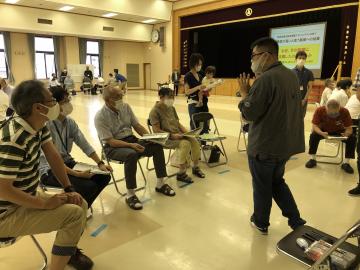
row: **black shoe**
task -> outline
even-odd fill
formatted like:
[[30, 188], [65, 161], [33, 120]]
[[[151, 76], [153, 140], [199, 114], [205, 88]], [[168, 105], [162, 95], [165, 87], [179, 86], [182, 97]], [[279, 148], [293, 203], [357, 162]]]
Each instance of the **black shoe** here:
[[317, 161], [313, 159], [310, 159], [305, 165], [306, 168], [312, 168], [316, 167], [317, 163]]
[[92, 260], [88, 257], [82, 253], [82, 250], [77, 248], [75, 254], [70, 257], [70, 259], [68, 263], [70, 265], [77, 270], [91, 270], [94, 264]]
[[300, 218], [301, 219], [296, 222], [290, 225], [290, 227], [293, 229], [291, 230], [295, 230], [300, 227], [306, 224], [306, 221]]
[[357, 187], [349, 191], [348, 194], [351, 196], [360, 196], [360, 182]]
[[255, 217], [251, 216], [250, 222], [252, 226], [253, 227], [258, 230], [261, 234], [266, 235], [268, 235], [268, 227], [260, 227], [255, 224], [254, 218]]
[[201, 171], [199, 167], [194, 167], [196, 168], [192, 168], [192, 174], [200, 178], [205, 178], [205, 174]]
[[143, 208], [141, 201], [140, 201], [136, 195], [134, 195], [130, 197], [125, 199], [126, 202], [129, 207], [134, 210], [142, 210]]
[[346, 173], [350, 174], [353, 174], [354, 172], [354, 171], [350, 164], [348, 163], [344, 163], [341, 165], [342, 171], [343, 169]]

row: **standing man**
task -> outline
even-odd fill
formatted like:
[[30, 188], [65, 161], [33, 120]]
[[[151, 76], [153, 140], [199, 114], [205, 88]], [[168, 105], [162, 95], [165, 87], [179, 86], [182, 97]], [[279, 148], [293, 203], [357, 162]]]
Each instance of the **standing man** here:
[[93, 78], [93, 72], [91, 71], [89, 66], [86, 66], [86, 70], [84, 72], [84, 78], [86, 77], [90, 79], [92, 82]]
[[302, 101], [303, 113], [303, 117], [305, 117], [307, 109], [308, 99], [308, 97], [312, 89], [314, 78], [312, 71], [308, 69], [305, 67], [305, 63], [307, 58], [307, 53], [304, 51], [298, 51], [295, 57], [296, 61], [296, 65], [294, 69], [293, 70], [297, 76], [299, 81], [300, 86], [299, 87], [301, 95]]
[[[14, 237], [58, 231], [52, 249], [52, 256], [50, 270], [62, 270], [69, 264], [79, 270], [90, 270], [94, 263], [76, 247], [86, 226], [86, 217], [87, 205], [80, 195], [76, 193], [68, 178], [61, 157], [53, 144], [49, 130], [45, 125], [47, 121], [56, 119], [59, 114], [59, 105], [53, 98], [51, 94], [40, 81], [24, 81], [14, 91], [11, 101], [17, 116], [7, 122], [0, 131], [0, 238]], [[64, 188], [64, 192], [51, 196], [36, 192], [39, 182], [39, 163], [40, 149], [43, 151], [52, 169]]]
[[293, 230], [307, 223], [301, 217], [293, 196], [284, 178], [285, 166], [291, 156], [305, 151], [304, 129], [298, 80], [293, 72], [285, 67], [278, 60], [278, 45], [275, 40], [267, 37], [255, 41], [252, 45], [252, 70], [258, 76], [251, 88], [249, 84], [249, 75], [240, 75], [239, 82], [240, 92], [243, 99], [239, 104], [239, 108], [245, 120], [250, 121], [248, 152], [249, 167], [252, 175], [253, 188], [254, 210], [250, 223], [263, 234], [268, 234], [269, 221], [273, 198], [281, 209], [284, 216], [288, 218], [288, 224]]
[[177, 69], [174, 69], [174, 70], [171, 77], [171, 81], [172, 81], [174, 85], [174, 88], [175, 96], [179, 95], [178, 94], [179, 84], [180, 78], [180, 74]]
[[[0, 90], [4, 92], [8, 97], [8, 107], [6, 112], [6, 116], [10, 116], [12, 115], [14, 111], [12, 107], [11, 102], [10, 103], [12, 93], [14, 89], [14, 87], [8, 84], [8, 82], [4, 79], [0, 77]], [[0, 103], [3, 104], [3, 102]]]
[[126, 83], [127, 81], [126, 77], [119, 73], [118, 69], [114, 69], [115, 77], [116, 82], [120, 84], [121, 83]]

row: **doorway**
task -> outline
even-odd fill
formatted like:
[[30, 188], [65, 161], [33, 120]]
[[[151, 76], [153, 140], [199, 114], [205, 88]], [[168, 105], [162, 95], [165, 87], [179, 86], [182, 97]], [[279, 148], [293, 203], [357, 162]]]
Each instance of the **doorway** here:
[[149, 90], [153, 89], [151, 87], [151, 64], [149, 63], [144, 63], [144, 88], [145, 90]]

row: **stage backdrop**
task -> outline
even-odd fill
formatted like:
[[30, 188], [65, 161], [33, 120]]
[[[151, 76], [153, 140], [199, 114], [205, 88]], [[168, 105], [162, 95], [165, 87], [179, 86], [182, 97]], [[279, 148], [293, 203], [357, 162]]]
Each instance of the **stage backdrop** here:
[[[350, 76], [351, 70], [355, 37], [358, 9], [358, 5], [342, 6], [333, 6], [322, 9], [318, 9], [304, 13], [298, 13], [280, 16], [266, 17], [258, 19], [228, 23], [224, 23], [224, 17], [227, 13], [230, 19], [236, 20], [234, 10], [241, 9], [246, 12], [249, 5], [222, 10], [188, 16], [181, 18], [181, 71], [184, 75], [188, 70], [188, 59], [191, 53], [196, 52], [202, 53], [205, 59], [205, 66], [210, 65], [215, 65], [218, 70], [217, 77], [228, 78], [236, 78], [240, 72], [251, 72], [250, 65], [250, 57], [251, 53], [250, 48], [251, 43], [258, 38], [270, 35], [270, 30], [274, 28], [315, 23], [326, 23], [326, 30], [321, 73], [318, 74], [318, 78], [327, 78], [331, 76], [340, 59], [344, 62], [343, 69], [343, 76]], [[251, 5], [253, 11], [253, 16], [262, 16], [267, 12], [275, 12], [276, 8], [283, 8], [282, 4], [283, 0], [261, 2]], [[269, 5], [269, 2], [273, 3], [273, 8], [264, 12], [263, 8]], [[310, 3], [310, 1], [295, 1], [303, 4]], [[324, 1], [314, 1], [320, 4], [326, 5]], [[243, 15], [238, 13], [238, 17]], [[341, 1], [345, 3], [350, 1]]]

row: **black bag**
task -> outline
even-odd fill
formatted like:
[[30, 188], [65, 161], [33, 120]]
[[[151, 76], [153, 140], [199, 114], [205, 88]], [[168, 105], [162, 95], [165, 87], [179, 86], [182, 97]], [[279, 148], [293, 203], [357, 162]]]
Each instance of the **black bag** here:
[[208, 162], [209, 163], [215, 163], [219, 162], [220, 158], [220, 154], [222, 154], [224, 156], [223, 152], [221, 150], [217, 145], [213, 145], [212, 147], [211, 145], [211, 151], [210, 156]]

